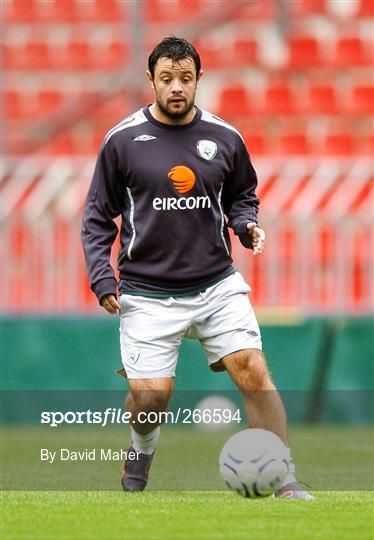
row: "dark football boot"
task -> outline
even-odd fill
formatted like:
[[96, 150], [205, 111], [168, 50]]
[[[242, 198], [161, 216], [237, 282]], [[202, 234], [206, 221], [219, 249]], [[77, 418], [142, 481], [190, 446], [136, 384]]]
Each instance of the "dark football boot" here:
[[137, 454], [137, 459], [129, 459], [128, 457], [125, 459], [121, 473], [121, 483], [124, 491], [132, 492], [143, 491], [147, 485], [149, 472], [154, 454], [154, 452], [150, 455], [136, 452], [131, 445], [127, 453], [127, 457], [131, 451]]

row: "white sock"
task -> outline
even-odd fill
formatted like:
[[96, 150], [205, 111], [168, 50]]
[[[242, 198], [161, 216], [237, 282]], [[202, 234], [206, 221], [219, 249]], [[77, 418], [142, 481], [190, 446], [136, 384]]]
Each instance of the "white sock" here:
[[284, 486], [290, 483], [296, 482], [295, 471], [295, 466], [291, 456], [291, 450], [289, 447], [288, 450], [289, 451], [287, 460], [288, 462], [289, 470], [283, 482], [282, 486]]
[[130, 426], [131, 435], [132, 439], [132, 445], [135, 451], [138, 452], [149, 455], [151, 455], [155, 449], [156, 445], [160, 432], [160, 426], [157, 427], [149, 433], [145, 435], [140, 434], [134, 430], [132, 426]]

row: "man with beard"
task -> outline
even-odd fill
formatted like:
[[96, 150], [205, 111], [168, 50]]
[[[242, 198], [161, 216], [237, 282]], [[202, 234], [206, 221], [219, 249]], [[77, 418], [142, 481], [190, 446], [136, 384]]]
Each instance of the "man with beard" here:
[[[125, 461], [121, 482], [125, 491], [141, 491], [145, 488], [160, 429], [158, 424], [144, 421], [144, 413], [158, 413], [166, 410], [172, 393], [179, 348], [184, 337], [199, 339], [212, 371], [227, 371], [242, 393], [250, 425], [272, 431], [288, 445], [286, 415], [282, 401], [271, 379], [263, 353], [259, 326], [247, 295], [251, 288], [232, 265], [228, 227], [232, 228], [244, 247], [252, 249], [256, 256], [263, 251], [265, 235], [257, 223], [259, 201], [256, 196], [257, 178], [241, 136], [234, 127], [195, 105], [195, 92], [203, 73], [197, 51], [188, 41], [172, 36], [159, 43], [149, 56], [147, 77], [155, 93], [155, 102], [131, 115], [108, 132], [101, 148], [85, 206], [82, 230], [82, 240], [91, 286], [102, 307], [111, 314], [120, 314], [120, 333], [121, 355], [130, 390], [125, 405], [132, 414], [130, 449], [137, 453], [137, 459]], [[295, 479], [293, 461], [289, 455], [289, 472], [278, 496], [307, 499], [313, 498]], [[110, 262], [110, 251], [118, 231], [114, 219], [121, 215], [121, 245], [118, 260], [120, 297], [117, 301], [117, 283]]]

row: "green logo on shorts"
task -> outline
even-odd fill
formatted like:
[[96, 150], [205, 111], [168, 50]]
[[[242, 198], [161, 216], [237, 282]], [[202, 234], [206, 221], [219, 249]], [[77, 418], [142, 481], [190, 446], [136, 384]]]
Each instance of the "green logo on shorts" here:
[[127, 355], [129, 363], [134, 364], [136, 363], [140, 356], [140, 351], [137, 347], [133, 347], [129, 349]]

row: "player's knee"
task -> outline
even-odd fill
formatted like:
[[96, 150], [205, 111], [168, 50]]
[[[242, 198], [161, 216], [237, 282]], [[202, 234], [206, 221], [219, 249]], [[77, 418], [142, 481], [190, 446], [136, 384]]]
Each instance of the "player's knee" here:
[[247, 364], [248, 376], [251, 383], [251, 387], [256, 390], [257, 389], [268, 389], [270, 384], [272, 386], [271, 379], [264, 355], [262, 351], [256, 350], [251, 352], [248, 356]]
[[226, 367], [232, 377], [241, 390], [257, 390], [268, 389], [273, 386], [264, 355], [261, 350], [253, 349], [241, 351], [224, 359]]
[[139, 391], [131, 391], [126, 398], [126, 410], [132, 413], [132, 427], [140, 434], [145, 435], [147, 434], [165, 421], [164, 417], [162, 416], [163, 412], [167, 411], [168, 405], [171, 395], [171, 393], [166, 391], [145, 390]]
[[135, 406], [138, 411], [142, 411], [146, 413], [163, 411], [167, 409], [170, 397], [170, 393], [166, 391], [160, 390], [144, 390], [140, 391], [136, 391], [131, 394], [135, 404]]

